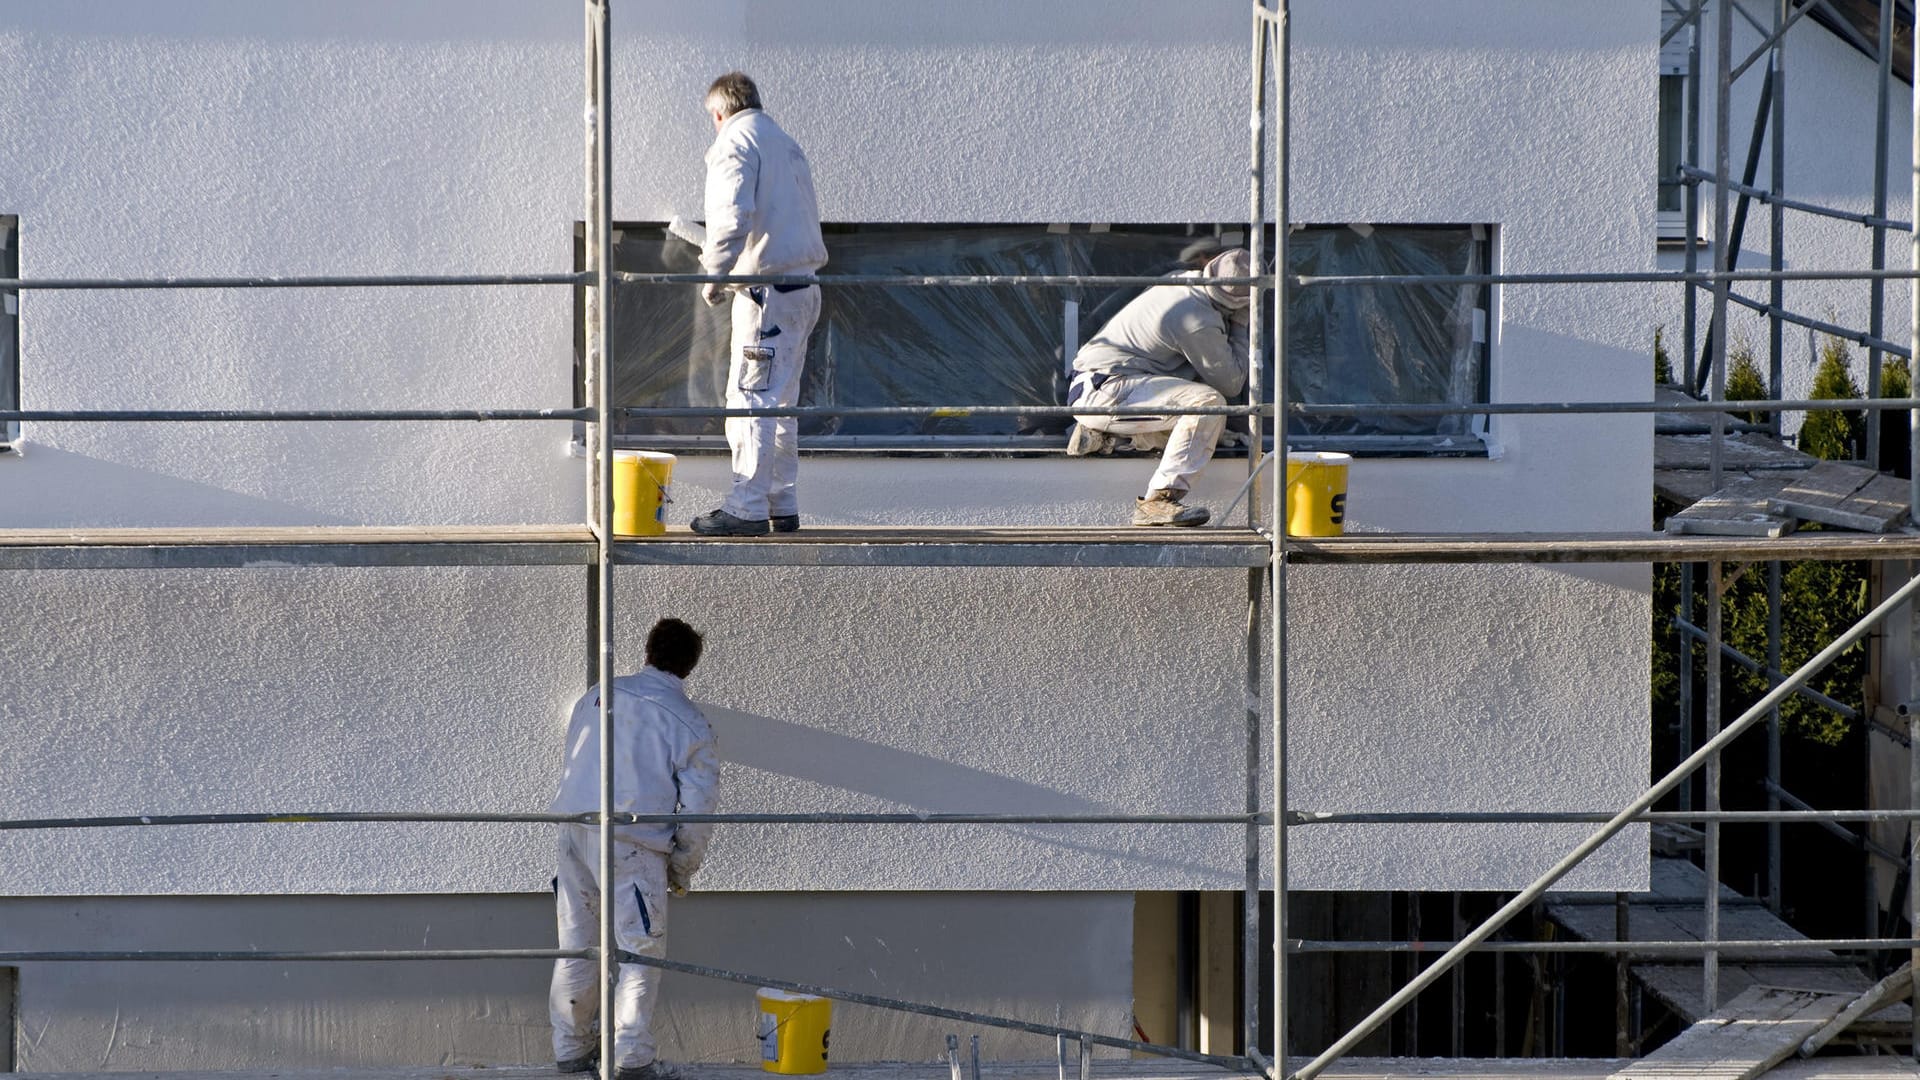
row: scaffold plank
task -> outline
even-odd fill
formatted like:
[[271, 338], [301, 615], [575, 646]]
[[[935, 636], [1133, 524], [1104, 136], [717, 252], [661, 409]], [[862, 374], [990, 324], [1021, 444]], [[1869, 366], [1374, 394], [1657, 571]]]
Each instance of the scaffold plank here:
[[1850, 999], [1844, 995], [1755, 985], [1650, 1054], [1613, 1074], [1610, 1080], [1666, 1080], [1683, 1077], [1693, 1080], [1752, 1080], [1793, 1055], [1801, 1043], [1841, 1012]]
[[1843, 528], [1880, 533], [1904, 521], [1910, 509], [1908, 483], [1864, 467], [1837, 462], [1824, 462], [1795, 477], [1768, 501], [1772, 511]]
[[1776, 474], [1753, 477], [1742, 477], [1666, 518], [1666, 531], [1679, 534], [1778, 538], [1794, 531], [1798, 521], [1791, 515], [1772, 512], [1768, 500], [1780, 493], [1793, 478], [1789, 475]]
[[1840, 1013], [1802, 1043], [1798, 1050], [1799, 1056], [1810, 1057], [1847, 1030], [1855, 1022], [1892, 1004], [1909, 1000], [1912, 995], [1913, 969], [1910, 961], [1883, 978], [1867, 991], [1854, 1000]]

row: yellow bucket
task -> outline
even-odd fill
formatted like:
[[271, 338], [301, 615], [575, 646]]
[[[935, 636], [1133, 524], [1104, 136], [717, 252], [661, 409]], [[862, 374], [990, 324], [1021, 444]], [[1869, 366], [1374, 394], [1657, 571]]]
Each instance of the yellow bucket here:
[[761, 1044], [762, 1069], [766, 1072], [791, 1075], [817, 1074], [826, 1071], [830, 1036], [831, 1000], [824, 998], [761, 987], [757, 992], [759, 1019], [757, 1034]]
[[1342, 534], [1346, 507], [1347, 477], [1351, 456], [1343, 453], [1321, 452], [1294, 452], [1288, 454], [1287, 464], [1288, 536], [1337, 536]]
[[664, 507], [669, 500], [668, 490], [675, 461], [674, 454], [647, 451], [615, 450], [613, 466], [614, 530], [616, 535], [657, 535], [665, 532]]

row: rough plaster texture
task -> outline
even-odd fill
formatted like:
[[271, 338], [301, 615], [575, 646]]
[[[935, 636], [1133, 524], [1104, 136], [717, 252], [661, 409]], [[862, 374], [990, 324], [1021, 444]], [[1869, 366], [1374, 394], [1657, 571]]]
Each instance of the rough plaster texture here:
[[[1786, 37], [1785, 192], [1789, 197], [1857, 213], [1872, 213], [1878, 71], [1875, 62], [1811, 20], [1802, 20]], [[1857, 224], [1787, 211], [1783, 251], [1788, 269], [1865, 269], [1871, 266], [1871, 230]], [[1788, 282], [1783, 291], [1787, 309], [1865, 332], [1869, 327], [1871, 285], [1860, 282]], [[1888, 217], [1911, 221], [1911, 87], [1896, 80], [1889, 103]], [[1760, 62], [1735, 84], [1731, 102], [1730, 165], [1737, 181], [1744, 166], [1765, 65]], [[1820, 334], [1789, 325], [1783, 339], [1784, 397], [1806, 398], [1819, 357]], [[1700, 168], [1715, 168], [1715, 69], [1718, 3], [1711, 3], [1701, 42], [1703, 78]], [[1738, 266], [1744, 269], [1768, 269], [1773, 248], [1770, 208], [1754, 203], [1742, 235]], [[1734, 304], [1730, 314], [1732, 346], [1751, 345], [1764, 373], [1769, 361], [1769, 331], [1764, 317]], [[1659, 290], [1656, 312], [1678, 372], [1682, 351], [1683, 294], [1678, 287]], [[1904, 344], [1910, 323], [1907, 282], [1887, 282], [1884, 337]], [[1733, 60], [1736, 64], [1751, 54], [1763, 38], [1735, 14]], [[1886, 265], [1896, 270], [1913, 266], [1907, 233], [1889, 232]], [[1711, 242], [1715, 223], [1712, 187], [1701, 187], [1700, 236]], [[1773, 132], [1762, 138], [1756, 186], [1769, 186]], [[1865, 388], [1868, 356], [1862, 347], [1850, 346], [1854, 379]], [[1661, 269], [1682, 269], [1685, 253], [1669, 249], [1660, 255]], [[1740, 292], [1761, 303], [1769, 300], [1766, 283], [1749, 283]], [[1699, 321], [1702, 343], [1711, 313], [1711, 296], [1701, 294]], [[1697, 256], [1702, 268], [1713, 267], [1714, 248], [1704, 245]], [[1790, 416], [1787, 425], [1796, 430], [1801, 418]]]
[[[24, 274], [565, 270], [580, 199], [577, 4], [490, 6], [356, 2], [317, 12], [202, 0], [159, 20], [141, 4], [13, 5], [0, 12], [0, 106], [0, 210], [21, 215]], [[40, 614], [0, 646], [9, 783], [0, 814], [287, 808], [529, 809], [545, 804], [562, 708], [583, 680], [582, 571], [321, 571], [5, 575], [12, 608]], [[734, 808], [1239, 808], [1243, 795], [1243, 576], [1222, 572], [623, 571], [621, 643], [669, 611], [716, 631], [695, 692], [718, 707]], [[696, 213], [705, 130], [695, 99], [713, 73], [739, 65], [762, 79], [772, 111], [809, 146], [831, 220], [1212, 221], [1245, 216], [1245, 5], [1065, 4], [810, 7], [738, 1], [618, 6], [616, 213], [635, 220]], [[1303, 7], [1297, 18], [1293, 213], [1303, 220], [1486, 222], [1507, 269], [1644, 269], [1652, 262], [1654, 0], [1617, 5], [1372, 1]], [[1301, 805], [1619, 805], [1645, 778], [1647, 571], [1356, 568], [1301, 573], [1294, 615], [1295, 785]], [[567, 402], [572, 310], [563, 290], [33, 294], [23, 304], [23, 393], [28, 406], [548, 405]], [[99, 427], [31, 424], [26, 454], [0, 461], [0, 525], [512, 522], [578, 519], [581, 469], [551, 425]], [[510, 891], [540, 887], [550, 855], [538, 830], [299, 829], [21, 836], [0, 841], [0, 891], [17, 894]], [[1240, 875], [1232, 830], [734, 830], [724, 831], [703, 886], [712, 889], [1111, 889], [1231, 887]], [[1352, 477], [1355, 529], [1634, 529], [1648, 524], [1648, 420], [1499, 418], [1494, 460], [1360, 462]], [[1146, 463], [831, 458], [805, 464], [805, 511], [818, 522], [1122, 522]], [[1645, 289], [1506, 289], [1496, 305], [1493, 389], [1504, 400], [1624, 399], [1647, 395]], [[1360, 889], [1514, 888], [1566, 847], [1565, 829], [1329, 831], [1302, 837], [1296, 887]], [[1625, 845], [1589, 864], [1583, 888], [1638, 888], [1645, 858]], [[716, 457], [682, 462], [681, 514], [709, 507], [726, 477]], [[1199, 492], [1217, 505], [1236, 487], [1238, 465], [1222, 463]]]
[[[25, 964], [19, 974], [19, 1069], [37, 1072], [146, 1071], [406, 1065], [497, 1065], [551, 1061], [546, 1001], [549, 962], [470, 962], [392, 964]], [[696, 895], [675, 904], [674, 956], [739, 970], [779, 976], [1049, 1022], [1058, 1006], [1066, 1023], [1124, 1036], [1130, 1013], [1132, 898], [1129, 894], [793, 896], [748, 894]], [[51, 899], [0, 901], [0, 948], [502, 948], [553, 947], [552, 900], [541, 895], [463, 897]], [[668, 973], [654, 1027], [664, 1055], [675, 1061], [757, 1061], [753, 987]], [[980, 1031], [983, 1057], [1034, 1061], [1052, 1055], [1052, 1040], [837, 1003], [831, 1032], [834, 1061], [931, 1060], [943, 1052], [944, 1033]]]

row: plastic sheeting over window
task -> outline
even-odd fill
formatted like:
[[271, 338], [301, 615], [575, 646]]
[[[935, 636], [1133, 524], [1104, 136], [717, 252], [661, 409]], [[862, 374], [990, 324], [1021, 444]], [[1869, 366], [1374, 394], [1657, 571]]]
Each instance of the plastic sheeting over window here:
[[[1488, 291], [1484, 285], [1313, 288], [1298, 290], [1290, 299], [1288, 329], [1291, 400], [1315, 403], [1425, 403], [1476, 404], [1487, 400], [1486, 352]], [[1485, 228], [1470, 226], [1354, 226], [1299, 229], [1289, 240], [1289, 265], [1295, 275], [1473, 274], [1486, 271]], [[1295, 418], [1289, 431], [1309, 435], [1449, 436], [1470, 434], [1478, 418], [1472, 416], [1414, 417], [1384, 414], [1363, 417]]]
[[[892, 288], [849, 286], [823, 289], [823, 313], [809, 345], [801, 405], [1052, 405], [1064, 402], [1067, 342], [1088, 339], [1140, 289], [1004, 287]], [[1295, 298], [1291, 333], [1297, 394], [1308, 400], [1473, 401], [1485, 384], [1483, 349], [1473, 350], [1474, 299], [1456, 289], [1315, 290]], [[1199, 265], [1223, 246], [1244, 244], [1244, 227], [1231, 225], [1063, 226], [1059, 225], [827, 225], [830, 261], [821, 274], [1070, 274], [1159, 275]], [[727, 307], [707, 307], [694, 288], [619, 284], [614, 297], [614, 398], [619, 405], [719, 405], [723, 399], [728, 329]], [[1296, 231], [1293, 264], [1296, 273], [1408, 272], [1484, 265], [1484, 247], [1467, 227], [1340, 229]], [[940, 445], [1003, 444], [1018, 437], [1058, 437], [1068, 424], [1064, 417], [839, 417], [802, 420], [801, 435], [817, 444], [938, 441]], [[698, 272], [697, 250], [656, 225], [634, 225], [616, 231], [613, 259], [618, 269], [639, 272]], [[1466, 428], [1465, 421], [1396, 423], [1391, 419], [1329, 425], [1325, 431], [1431, 435]], [[621, 435], [719, 435], [719, 419], [629, 420]]]

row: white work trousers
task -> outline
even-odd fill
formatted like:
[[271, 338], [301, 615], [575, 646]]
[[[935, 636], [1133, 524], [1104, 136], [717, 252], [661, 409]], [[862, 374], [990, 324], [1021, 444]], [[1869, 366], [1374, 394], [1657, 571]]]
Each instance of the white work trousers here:
[[[782, 293], [770, 285], [737, 288], [732, 303], [732, 328], [726, 402], [728, 408], [762, 408], [794, 405], [799, 395], [808, 339], [821, 312], [820, 290], [816, 285]], [[752, 521], [797, 514], [798, 420], [792, 417], [733, 417], [726, 419], [725, 430], [732, 457], [733, 487], [722, 509], [735, 517]]]
[[[1078, 424], [1117, 435], [1169, 432], [1168, 442], [1146, 490], [1168, 489], [1181, 492], [1189, 491], [1191, 479], [1207, 466], [1226, 424], [1224, 415], [1170, 417], [1144, 416], [1075, 416]], [[1082, 373], [1075, 380], [1088, 386], [1076, 404], [1103, 407], [1211, 407], [1225, 405], [1224, 396], [1207, 384], [1168, 376], [1126, 375], [1108, 377], [1095, 389], [1090, 375]]]
[[[614, 898], [616, 947], [641, 956], [665, 958], [668, 911], [667, 855], [616, 840]], [[599, 941], [599, 826], [564, 824], [559, 827], [556, 891], [558, 946], [563, 949], [595, 948]], [[560, 959], [555, 965], [549, 1000], [555, 1061], [590, 1056], [599, 1045], [598, 1024], [600, 999], [599, 962], [594, 959]], [[656, 1045], [650, 1027], [662, 972], [657, 968], [628, 963], [620, 966], [616, 989], [615, 1069], [639, 1068], [656, 1060]], [[601, 1075], [611, 1075], [603, 1061]]]

